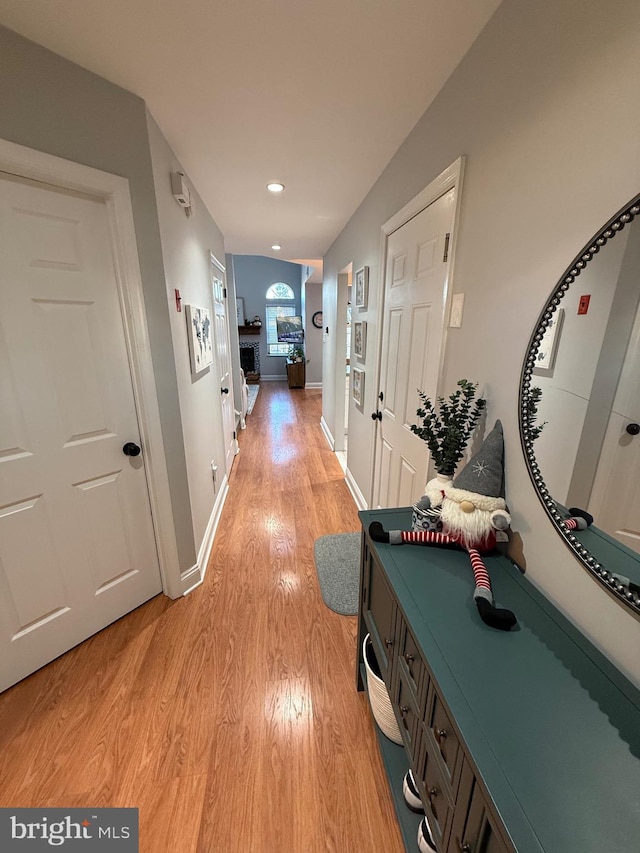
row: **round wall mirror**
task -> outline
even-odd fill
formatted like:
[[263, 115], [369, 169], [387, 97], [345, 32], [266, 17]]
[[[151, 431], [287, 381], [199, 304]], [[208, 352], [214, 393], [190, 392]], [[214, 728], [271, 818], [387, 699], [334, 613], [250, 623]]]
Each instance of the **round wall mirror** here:
[[[640, 615], [640, 216], [640, 196], [636, 197], [608, 222], [580, 252], [566, 270], [546, 304], [530, 340], [521, 379], [519, 405], [521, 440], [533, 485], [556, 530], [579, 561], [613, 596]], [[564, 523], [575, 507], [594, 519], [586, 530], [568, 530]]]

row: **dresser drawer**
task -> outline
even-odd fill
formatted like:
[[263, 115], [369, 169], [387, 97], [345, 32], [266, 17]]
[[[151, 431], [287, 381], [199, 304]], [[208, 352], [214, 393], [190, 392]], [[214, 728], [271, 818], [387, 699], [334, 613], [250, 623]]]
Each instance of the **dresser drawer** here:
[[461, 851], [469, 851], [485, 853], [512, 853], [513, 848], [498, 828], [498, 824], [494, 822], [479, 784], [475, 779], [469, 765], [465, 762], [462, 768], [459, 795], [452, 823], [452, 827], [445, 853], [461, 853]]
[[455, 791], [459, 774], [462, 755], [460, 744], [450, 719], [434, 688], [431, 692], [427, 706], [426, 728], [432, 748], [437, 751], [443, 763], [448, 783], [453, 791]]
[[398, 670], [404, 677], [405, 682], [412, 690], [419, 707], [424, 706], [423, 697], [427, 694], [428, 678], [425, 666], [412, 633], [399, 616]]
[[406, 747], [409, 753], [412, 765], [416, 766], [418, 758], [418, 745], [421, 723], [417, 705], [412, 686], [407, 681], [402, 673], [398, 673], [395, 683], [393, 701], [399, 712], [399, 726]]
[[396, 608], [395, 599], [390, 590], [383, 571], [374, 558], [371, 551], [367, 548], [365, 555], [363, 599], [363, 615], [370, 635], [374, 651], [382, 677], [388, 687], [391, 683], [392, 663], [395, 645], [395, 628]]
[[426, 811], [430, 827], [438, 848], [440, 850], [443, 842], [448, 836], [454, 812], [449, 783], [443, 776], [441, 763], [436, 756], [429, 740], [423, 737], [420, 745], [418, 766], [419, 770], [418, 788]]

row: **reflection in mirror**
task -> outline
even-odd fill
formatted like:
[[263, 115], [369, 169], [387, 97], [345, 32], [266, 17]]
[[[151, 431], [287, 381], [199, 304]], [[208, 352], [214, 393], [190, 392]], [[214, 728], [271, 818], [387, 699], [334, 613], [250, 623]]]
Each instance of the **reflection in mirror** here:
[[[616, 596], [635, 612], [640, 613], [640, 219], [632, 224], [640, 209], [640, 196], [636, 198], [603, 227], [568, 268], [547, 303], [531, 339], [524, 366], [520, 391], [520, 423], [522, 444], [534, 486], [555, 527], [579, 560]], [[566, 507], [579, 507], [595, 519], [587, 530], [573, 532], [565, 529]]]

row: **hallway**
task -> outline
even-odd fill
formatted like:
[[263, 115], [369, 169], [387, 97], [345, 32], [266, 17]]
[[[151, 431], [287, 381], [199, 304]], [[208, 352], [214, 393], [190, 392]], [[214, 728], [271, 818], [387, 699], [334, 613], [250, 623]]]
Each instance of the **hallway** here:
[[140, 808], [140, 851], [151, 853], [398, 853], [403, 849], [378, 751], [365, 695], [356, 693], [354, 675], [356, 618], [336, 615], [322, 603], [314, 567], [313, 542], [319, 535], [358, 530], [357, 512], [336, 457], [329, 449], [320, 428], [321, 389], [289, 391], [283, 382], [262, 383], [255, 407], [239, 437], [240, 449], [203, 586], [177, 601], [157, 597], [0, 696], [0, 806], [127, 806]]

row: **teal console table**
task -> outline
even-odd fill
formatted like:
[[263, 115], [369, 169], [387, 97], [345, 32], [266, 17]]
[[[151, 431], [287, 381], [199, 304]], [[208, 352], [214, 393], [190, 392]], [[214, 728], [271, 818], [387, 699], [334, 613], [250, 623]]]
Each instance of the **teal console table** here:
[[473, 575], [466, 553], [443, 548], [414, 545], [395, 546], [371, 542], [367, 530], [375, 519], [387, 529], [410, 529], [411, 509], [361, 511], [362, 532], [357, 688], [366, 687], [361, 644], [369, 633], [405, 744], [399, 747], [379, 732], [379, 740], [407, 851], [415, 851], [418, 820], [405, 805], [401, 791], [403, 774], [412, 767], [440, 853], [629, 853], [640, 849], [640, 693], [505, 557], [487, 557], [496, 603], [515, 611], [519, 625], [509, 633], [491, 629], [481, 621], [473, 601]]

